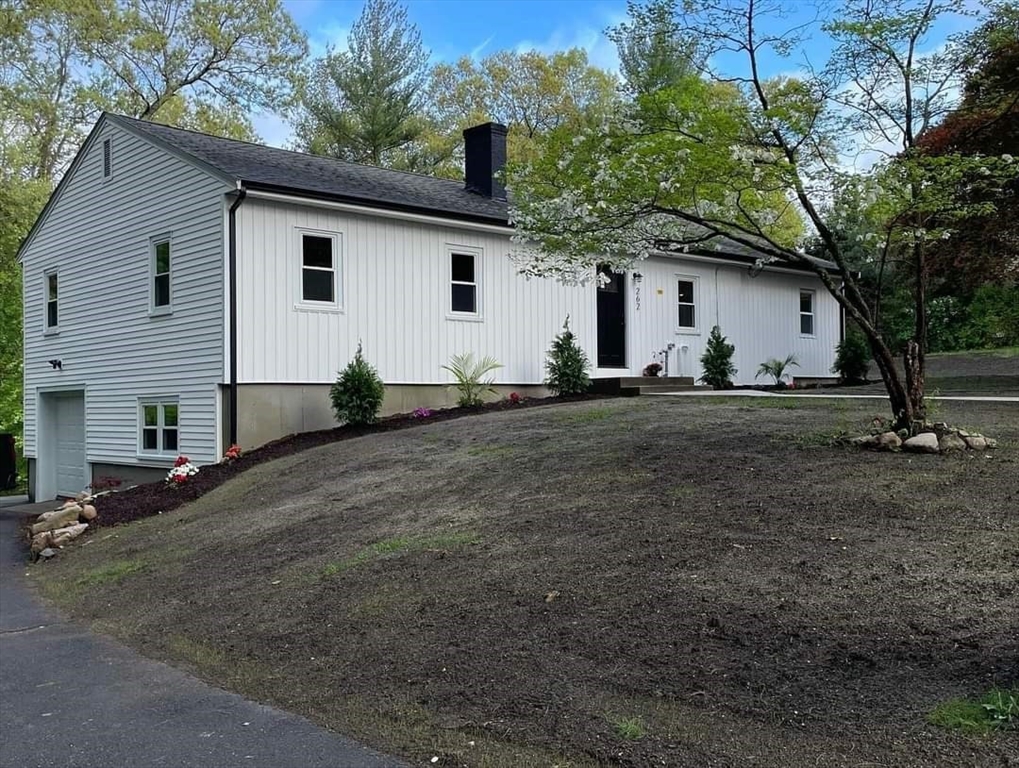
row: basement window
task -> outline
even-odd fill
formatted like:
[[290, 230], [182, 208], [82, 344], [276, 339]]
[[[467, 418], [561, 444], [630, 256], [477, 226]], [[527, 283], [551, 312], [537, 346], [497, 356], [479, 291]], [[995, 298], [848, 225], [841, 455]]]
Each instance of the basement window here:
[[803, 336], [814, 336], [814, 292], [809, 290], [800, 290], [800, 334]]
[[179, 403], [175, 400], [164, 400], [142, 400], [139, 404], [139, 454], [154, 456], [176, 457], [179, 450]]

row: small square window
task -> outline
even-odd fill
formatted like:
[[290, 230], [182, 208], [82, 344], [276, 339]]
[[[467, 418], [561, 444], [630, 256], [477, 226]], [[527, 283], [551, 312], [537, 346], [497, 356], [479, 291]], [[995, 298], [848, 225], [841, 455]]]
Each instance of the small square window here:
[[179, 450], [179, 405], [176, 401], [169, 400], [165, 401], [149, 401], [139, 403], [140, 419], [139, 452], [162, 457], [176, 456]]

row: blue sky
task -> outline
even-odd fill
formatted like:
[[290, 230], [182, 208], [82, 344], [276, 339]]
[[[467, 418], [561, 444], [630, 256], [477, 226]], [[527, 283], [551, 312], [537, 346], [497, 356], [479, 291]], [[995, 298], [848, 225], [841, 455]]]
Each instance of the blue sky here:
[[[604, 36], [604, 30], [626, 19], [626, 0], [405, 0], [409, 18], [420, 30], [423, 42], [431, 52], [433, 62], [454, 61], [463, 56], [479, 58], [503, 49], [522, 50], [534, 49], [544, 53], [578, 47], [585, 49], [592, 64], [611, 70], [619, 69], [615, 46]], [[349, 30], [361, 12], [363, 0], [284, 0], [295, 21], [307, 32], [312, 55], [320, 57], [328, 45], [344, 46]], [[802, 65], [805, 54], [814, 64], [823, 63], [829, 51], [824, 34], [817, 34], [808, 39], [804, 50], [787, 59], [769, 59], [762, 64], [766, 75], [795, 72]], [[290, 127], [280, 118], [272, 114], [255, 118], [255, 128], [266, 143], [281, 145], [290, 137]], [[786, 17], [772, 22], [785, 28], [809, 22], [815, 18], [814, 3], [803, 0], [788, 0]], [[930, 49], [942, 44], [946, 34], [968, 27], [973, 21], [957, 17], [943, 20], [928, 42]], [[979, 0], [963, 0], [960, 5], [979, 6]]]

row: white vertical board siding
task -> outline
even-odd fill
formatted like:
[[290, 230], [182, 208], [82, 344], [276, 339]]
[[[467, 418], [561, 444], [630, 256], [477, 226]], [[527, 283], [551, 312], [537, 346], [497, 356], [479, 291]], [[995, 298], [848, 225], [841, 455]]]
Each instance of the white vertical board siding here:
[[[376, 366], [385, 383], [448, 383], [450, 375], [440, 367], [454, 354], [468, 352], [495, 357], [504, 367], [496, 372], [497, 383], [536, 384], [543, 380], [545, 354], [569, 313], [572, 327], [592, 361], [596, 354], [596, 312], [594, 286], [566, 287], [552, 280], [519, 277], [509, 256], [512, 246], [508, 237], [446, 226], [414, 223], [368, 215], [354, 215], [309, 206], [291, 205], [248, 198], [238, 210], [239, 383], [331, 383], [353, 355], [360, 338], [366, 359]], [[296, 307], [300, 298], [299, 228], [339, 234], [341, 243], [341, 311], [310, 310]], [[451, 245], [482, 249], [477, 264], [480, 320], [449, 319], [450, 277], [448, 249]]]
[[[138, 399], [149, 395], [180, 398], [179, 450], [201, 463], [217, 460], [216, 407], [217, 383], [222, 380], [224, 311], [223, 272], [223, 196], [229, 187], [193, 166], [108, 122], [96, 135], [23, 255], [25, 318], [25, 452], [28, 457], [38, 457], [38, 391], [72, 384], [86, 385], [86, 441], [88, 462], [141, 463], [137, 457]], [[171, 234], [172, 315], [150, 317], [150, 237]], [[59, 270], [59, 335], [44, 336], [44, 270]], [[113, 177], [103, 179], [103, 140], [111, 139]], [[49, 359], [62, 359], [63, 371], [52, 370]]]
[[[790, 353], [796, 354], [800, 366], [789, 369], [792, 376], [829, 377], [840, 332], [840, 313], [837, 303], [816, 277], [807, 273], [793, 274], [766, 270], [752, 279], [746, 267], [679, 259], [651, 258], [635, 268], [642, 273], [640, 310], [635, 308], [635, 288], [632, 283], [628, 286], [632, 370], [636, 373], [651, 360], [651, 353], [664, 348], [670, 342], [676, 345], [669, 358], [670, 375], [699, 377], [702, 373], [700, 362], [712, 326], [718, 324], [730, 343], [735, 344], [734, 363], [737, 368], [735, 384], [753, 384], [760, 363], [771, 358], [783, 359]], [[678, 328], [678, 279], [696, 280], [695, 301], [698, 328], [691, 330]], [[801, 289], [814, 290], [814, 336], [806, 337], [800, 335], [799, 295]]]

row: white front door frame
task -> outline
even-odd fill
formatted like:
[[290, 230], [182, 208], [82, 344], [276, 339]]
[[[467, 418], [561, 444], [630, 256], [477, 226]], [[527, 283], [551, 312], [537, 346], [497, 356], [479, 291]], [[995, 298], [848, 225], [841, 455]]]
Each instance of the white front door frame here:
[[67, 384], [41, 386], [36, 388], [37, 430], [36, 501], [45, 501], [57, 498], [57, 453], [55, 397], [80, 393], [83, 399], [84, 415], [85, 447], [83, 454], [83, 475], [87, 484], [91, 480], [91, 468], [88, 459], [88, 426], [87, 413], [88, 397], [87, 386], [83, 383], [71, 383]]

